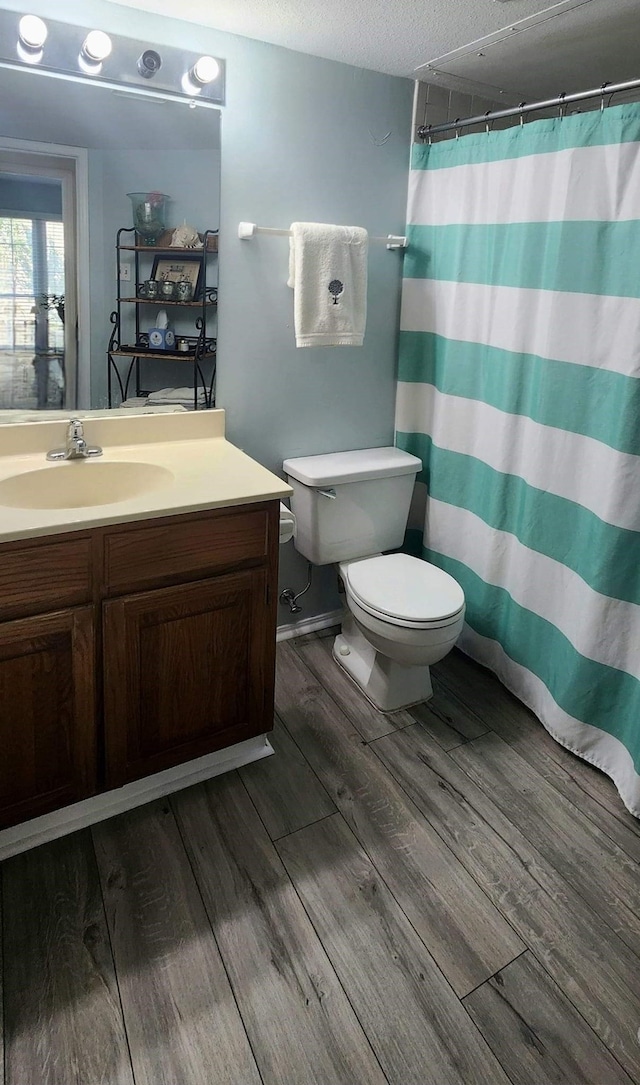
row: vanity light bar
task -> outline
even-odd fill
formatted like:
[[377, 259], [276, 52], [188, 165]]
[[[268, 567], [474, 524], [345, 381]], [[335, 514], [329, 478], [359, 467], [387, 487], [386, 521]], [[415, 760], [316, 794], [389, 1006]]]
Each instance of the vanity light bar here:
[[185, 99], [197, 105], [218, 105], [224, 103], [225, 81], [225, 64], [222, 59], [169, 46], [157, 46], [90, 27], [81, 27], [31, 14], [20, 15], [0, 8], [0, 66], [12, 68], [24, 68], [83, 81], [98, 81], [114, 87], [139, 88], [148, 94]]

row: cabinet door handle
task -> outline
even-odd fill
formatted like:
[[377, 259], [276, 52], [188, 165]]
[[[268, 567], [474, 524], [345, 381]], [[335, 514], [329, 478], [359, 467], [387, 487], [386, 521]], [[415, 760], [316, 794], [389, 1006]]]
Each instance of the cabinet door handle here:
[[320, 489], [316, 492], [322, 496], [332, 499], [336, 499], [337, 495], [335, 489], [332, 488], [328, 489]]

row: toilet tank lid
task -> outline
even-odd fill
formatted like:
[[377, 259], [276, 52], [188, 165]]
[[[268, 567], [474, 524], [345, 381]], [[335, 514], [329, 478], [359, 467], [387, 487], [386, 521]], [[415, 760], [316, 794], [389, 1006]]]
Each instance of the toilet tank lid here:
[[422, 466], [422, 461], [416, 457], [395, 447], [373, 448], [287, 459], [283, 464], [283, 469], [287, 475], [306, 485], [315, 487], [342, 484], [369, 479], [418, 473]]

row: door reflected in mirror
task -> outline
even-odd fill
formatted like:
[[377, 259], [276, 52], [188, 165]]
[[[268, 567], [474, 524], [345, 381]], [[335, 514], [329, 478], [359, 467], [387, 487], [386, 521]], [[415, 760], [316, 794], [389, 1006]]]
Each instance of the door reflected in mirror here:
[[[0, 151], [0, 409], [59, 409], [65, 405], [65, 361], [67, 350], [65, 339], [65, 306], [67, 302], [65, 251], [73, 234], [63, 223], [63, 205], [71, 206], [71, 200], [63, 200], [63, 185], [72, 183], [72, 176], [66, 177], [69, 163], [35, 153], [14, 154]], [[69, 369], [74, 372], [75, 358], [70, 356]], [[71, 245], [71, 263], [76, 259]], [[73, 339], [68, 348], [73, 356]], [[72, 267], [71, 284], [76, 279]], [[59, 169], [51, 168], [52, 161]]]
[[[107, 407], [107, 354], [119, 281], [134, 269], [116, 265], [116, 234], [120, 228], [134, 226], [129, 192], [143, 191], [169, 194], [167, 227], [188, 225], [201, 232], [219, 228], [220, 112], [209, 108], [190, 109], [185, 102], [148, 98], [102, 86], [50, 79], [38, 72], [0, 69], [0, 421], [11, 420], [11, 411]], [[162, 360], [144, 363], [144, 384], [150, 391], [189, 384], [184, 361]], [[153, 324], [154, 319], [143, 309], [141, 319]]]

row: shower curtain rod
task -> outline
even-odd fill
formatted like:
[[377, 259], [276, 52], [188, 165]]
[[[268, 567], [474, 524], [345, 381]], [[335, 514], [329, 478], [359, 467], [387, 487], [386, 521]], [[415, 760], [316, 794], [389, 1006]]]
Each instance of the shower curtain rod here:
[[489, 131], [489, 125], [493, 120], [516, 116], [523, 118], [526, 113], [556, 106], [560, 108], [560, 116], [563, 116], [565, 106], [570, 103], [602, 96], [602, 108], [604, 108], [604, 101], [605, 95], [611, 95], [622, 91], [640, 88], [640, 78], [616, 84], [604, 83], [598, 88], [583, 92], [568, 94], [563, 93], [553, 98], [532, 103], [523, 102], [514, 107], [493, 112], [488, 110], [485, 114], [463, 119], [458, 118], [454, 121], [433, 126], [427, 125], [420, 126], [417, 130], [418, 138], [427, 139], [434, 135], [475, 125], [484, 123]]

